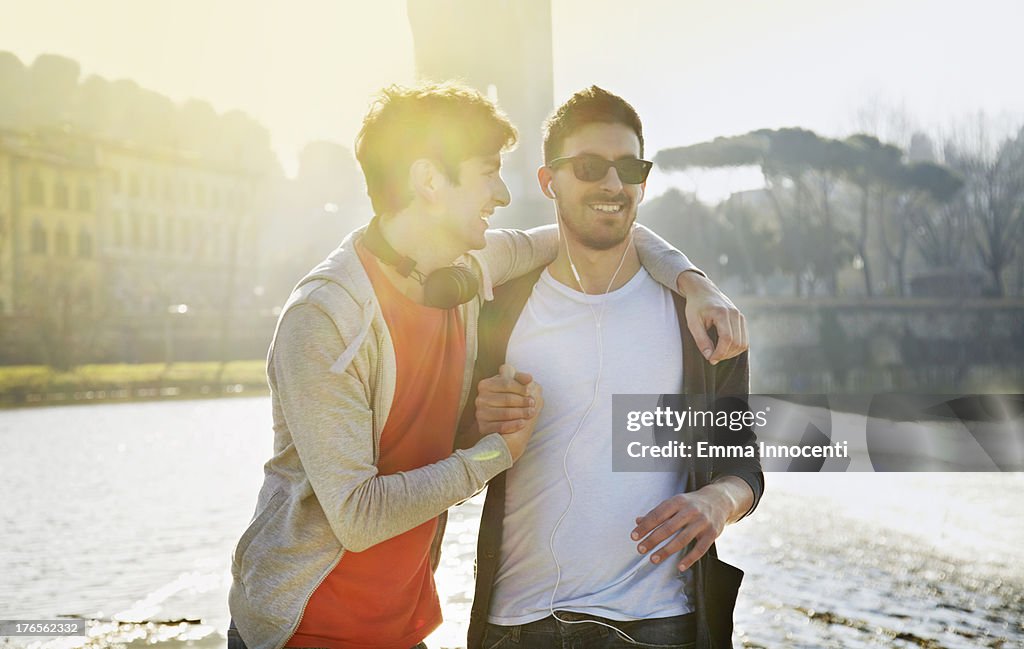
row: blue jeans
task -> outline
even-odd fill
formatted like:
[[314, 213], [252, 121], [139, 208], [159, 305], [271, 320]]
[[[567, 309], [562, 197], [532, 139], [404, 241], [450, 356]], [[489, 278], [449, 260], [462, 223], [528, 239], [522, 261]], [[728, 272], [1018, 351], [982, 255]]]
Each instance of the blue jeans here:
[[[227, 649], [248, 649], [238, 632], [232, 619], [229, 626], [227, 637], [228, 639]], [[428, 649], [425, 643], [422, 642], [410, 649]]]
[[[630, 621], [616, 621], [586, 614], [558, 611], [559, 621], [550, 616], [534, 622], [516, 626], [503, 626], [487, 624], [481, 649], [691, 649], [695, 646], [696, 616], [692, 614], [672, 617]], [[592, 622], [578, 623], [584, 620], [594, 620], [614, 627], [629, 637], [632, 641], [606, 626]]]

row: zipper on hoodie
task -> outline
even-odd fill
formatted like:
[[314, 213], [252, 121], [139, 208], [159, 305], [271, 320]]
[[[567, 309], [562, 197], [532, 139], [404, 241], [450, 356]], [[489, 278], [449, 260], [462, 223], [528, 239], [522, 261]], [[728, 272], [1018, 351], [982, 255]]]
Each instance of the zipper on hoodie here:
[[276, 649], [283, 649], [288, 641], [292, 638], [299, 627], [304, 616], [305, 611], [312, 596], [327, 577], [337, 566], [344, 555], [346, 551], [343, 547], [342, 550], [330, 566], [322, 575], [314, 587], [306, 597], [300, 610], [300, 614], [295, 624], [290, 630], [287, 636], [276, 647]]
[[[378, 427], [378, 413], [381, 406], [381, 388], [383, 365], [383, 339], [378, 337], [377, 367], [373, 403], [371, 409], [373, 452], [374, 463], [379, 459], [379, 447], [380, 431]], [[297, 621], [286, 638], [275, 649], [282, 649], [300, 626], [309, 602], [316, 591], [323, 582], [335, 569], [345, 554], [346, 550], [343, 546], [342, 550], [327, 570], [323, 573], [314, 587], [307, 595], [300, 610]]]
[[382, 432], [383, 423], [378, 420], [379, 414], [382, 406], [381, 402], [383, 363], [383, 348], [384, 342], [383, 338], [378, 338], [378, 347], [376, 377], [374, 389], [374, 402], [371, 409], [372, 424], [373, 456], [375, 465], [379, 458], [379, 445]]

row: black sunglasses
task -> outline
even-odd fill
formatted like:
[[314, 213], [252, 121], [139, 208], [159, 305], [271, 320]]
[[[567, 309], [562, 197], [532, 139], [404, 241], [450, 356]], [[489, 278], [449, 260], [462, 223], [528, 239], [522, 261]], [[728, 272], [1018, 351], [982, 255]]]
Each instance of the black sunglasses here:
[[645, 182], [653, 165], [653, 162], [635, 158], [627, 158], [611, 161], [596, 155], [586, 154], [582, 155], [557, 158], [549, 162], [548, 166], [552, 168], [568, 162], [572, 163], [573, 173], [578, 180], [586, 182], [595, 182], [604, 178], [610, 167], [614, 167], [621, 182], [627, 184], [640, 184]]

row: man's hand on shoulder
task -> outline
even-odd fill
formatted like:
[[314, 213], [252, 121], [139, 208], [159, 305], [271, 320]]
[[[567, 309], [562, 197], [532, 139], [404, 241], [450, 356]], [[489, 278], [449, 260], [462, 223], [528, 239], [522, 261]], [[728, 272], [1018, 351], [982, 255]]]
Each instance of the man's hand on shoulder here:
[[[687, 271], [680, 274], [677, 280], [677, 291], [686, 298], [686, 307], [685, 314], [688, 327], [703, 355], [713, 365], [723, 360], [737, 356], [747, 350], [749, 346], [745, 317], [726, 295], [709, 279], [698, 272]], [[708, 333], [711, 326], [716, 329], [718, 336], [717, 346], [713, 345]]]
[[542, 389], [530, 374], [515, 371], [511, 366], [506, 364], [499, 367], [499, 374], [481, 381], [478, 385], [478, 395], [475, 402], [477, 423], [481, 436], [495, 432], [502, 435], [509, 448], [513, 461], [517, 461], [525, 450], [544, 404]]

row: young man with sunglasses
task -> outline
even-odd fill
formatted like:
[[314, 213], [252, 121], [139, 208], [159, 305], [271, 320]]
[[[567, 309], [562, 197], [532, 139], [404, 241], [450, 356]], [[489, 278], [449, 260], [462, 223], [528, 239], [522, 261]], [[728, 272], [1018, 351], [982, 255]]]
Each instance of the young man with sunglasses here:
[[[752, 512], [764, 488], [758, 459], [717, 460], [711, 476], [682, 464], [673, 472], [612, 473], [612, 394], [747, 394], [748, 385], [747, 353], [709, 368], [700, 343], [686, 327], [686, 303], [645, 269], [635, 246], [635, 221], [651, 163], [644, 160], [642, 124], [634, 109], [620, 97], [594, 86], [573, 95], [545, 124], [544, 165], [537, 174], [541, 189], [555, 204], [562, 239], [555, 262], [501, 286], [481, 313], [477, 372], [478, 392], [463, 420], [464, 441], [489, 432], [514, 430], [523, 422], [534, 431], [519, 462], [490, 482], [479, 536], [477, 581], [468, 639], [468, 649], [565, 647], [730, 647], [731, 617], [738, 577], [714, 556], [713, 543], [726, 525]], [[545, 406], [538, 414], [522, 410], [531, 389], [543, 388]], [[753, 446], [753, 434], [746, 430], [737, 441]], [[742, 316], [731, 326], [743, 333]]]
[[[492, 286], [552, 261], [558, 248], [555, 228], [535, 232], [487, 231], [487, 218], [511, 199], [500, 174], [501, 154], [515, 144], [516, 130], [491, 102], [473, 90], [450, 84], [386, 89], [364, 120], [355, 148], [376, 215], [370, 225], [353, 233], [297, 286], [283, 309], [268, 357], [275, 435], [273, 456], [267, 463], [254, 518], [238, 542], [232, 561], [230, 648], [306, 647], [408, 649], [419, 644], [440, 622], [440, 608], [433, 580], [446, 508], [471, 496], [521, 455], [532, 428], [484, 436], [464, 450], [453, 450], [456, 423], [468, 396], [477, 346], [477, 318], [481, 303], [491, 297]], [[648, 233], [643, 247], [662, 280], [690, 286], [692, 263]], [[701, 295], [707, 309], [720, 315], [723, 295], [698, 283], [689, 287]], [[534, 409], [544, 403], [533, 387]]]

